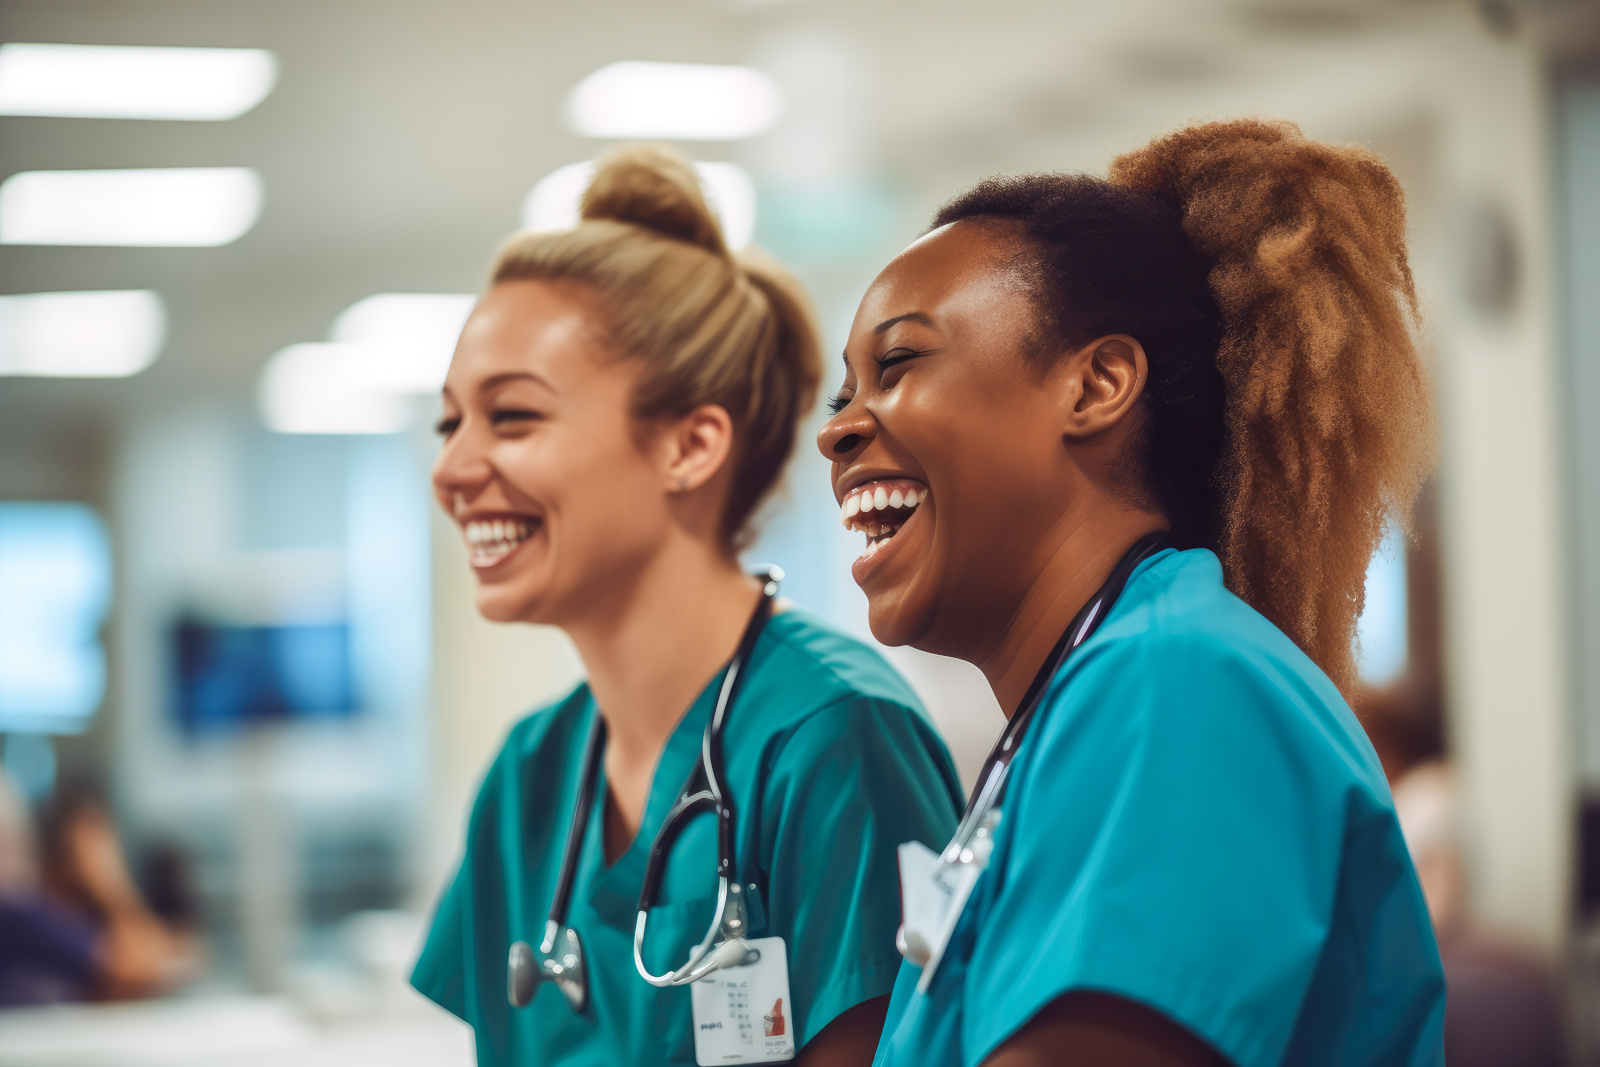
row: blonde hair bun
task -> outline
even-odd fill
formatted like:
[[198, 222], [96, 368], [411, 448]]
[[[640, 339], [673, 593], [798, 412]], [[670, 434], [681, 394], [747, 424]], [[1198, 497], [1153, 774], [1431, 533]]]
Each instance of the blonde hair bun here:
[[707, 202], [694, 166], [685, 156], [662, 144], [638, 143], [619, 146], [598, 159], [594, 176], [581, 201], [580, 217], [585, 220], [613, 220], [632, 224], [699, 247], [722, 257], [729, 253], [717, 218]]

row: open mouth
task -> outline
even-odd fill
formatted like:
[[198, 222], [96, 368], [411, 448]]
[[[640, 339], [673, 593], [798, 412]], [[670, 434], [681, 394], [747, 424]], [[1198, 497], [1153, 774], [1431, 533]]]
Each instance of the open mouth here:
[[845, 528], [865, 533], [867, 548], [860, 559], [871, 559], [895, 536], [919, 507], [929, 499], [929, 490], [923, 483], [905, 479], [871, 481], [851, 489], [842, 502], [841, 521]]
[[539, 519], [524, 517], [508, 517], [502, 518], [467, 521], [461, 525], [468, 549], [471, 566], [481, 569], [494, 566], [503, 561], [538, 530], [542, 523]]

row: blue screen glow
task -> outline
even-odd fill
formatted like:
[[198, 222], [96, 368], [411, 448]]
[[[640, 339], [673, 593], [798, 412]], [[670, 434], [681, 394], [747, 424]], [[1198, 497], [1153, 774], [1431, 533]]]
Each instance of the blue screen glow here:
[[0, 502], [0, 732], [60, 734], [80, 732], [100, 707], [106, 688], [106, 662], [100, 634], [111, 601], [111, 549], [103, 523], [92, 508], [78, 503], [34, 502]]

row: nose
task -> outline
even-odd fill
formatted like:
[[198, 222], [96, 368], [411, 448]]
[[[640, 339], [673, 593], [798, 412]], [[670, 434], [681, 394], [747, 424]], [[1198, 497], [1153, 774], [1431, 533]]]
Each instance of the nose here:
[[475, 497], [487, 486], [493, 475], [492, 467], [486, 452], [464, 423], [454, 434], [443, 442], [432, 471], [432, 480], [437, 499], [447, 513], [455, 514], [458, 504]]
[[825, 458], [836, 463], [849, 463], [876, 435], [876, 423], [864, 406], [852, 403], [824, 424], [818, 434], [818, 447]]

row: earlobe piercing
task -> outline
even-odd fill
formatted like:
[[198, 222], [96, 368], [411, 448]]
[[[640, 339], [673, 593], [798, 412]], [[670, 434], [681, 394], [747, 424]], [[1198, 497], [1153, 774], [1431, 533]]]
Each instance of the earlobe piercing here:
[[679, 476], [677, 480], [677, 492], [685, 492], [688, 487], [688, 482], [687, 478], [683, 476]]

